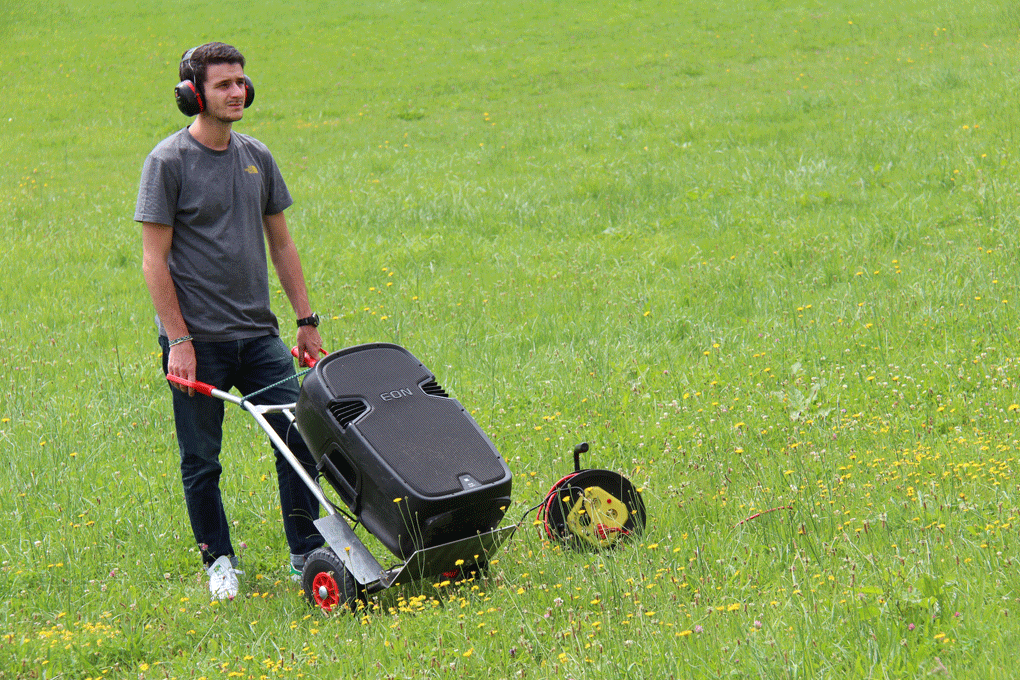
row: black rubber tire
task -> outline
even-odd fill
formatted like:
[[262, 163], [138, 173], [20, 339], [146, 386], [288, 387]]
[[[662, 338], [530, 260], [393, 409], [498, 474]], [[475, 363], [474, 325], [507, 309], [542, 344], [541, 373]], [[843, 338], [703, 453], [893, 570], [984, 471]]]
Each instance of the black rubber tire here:
[[310, 604], [330, 613], [337, 607], [344, 607], [351, 611], [355, 611], [363, 594], [353, 576], [346, 568], [333, 550], [327, 546], [314, 551], [308, 555], [302, 573], [302, 585], [306, 598]]

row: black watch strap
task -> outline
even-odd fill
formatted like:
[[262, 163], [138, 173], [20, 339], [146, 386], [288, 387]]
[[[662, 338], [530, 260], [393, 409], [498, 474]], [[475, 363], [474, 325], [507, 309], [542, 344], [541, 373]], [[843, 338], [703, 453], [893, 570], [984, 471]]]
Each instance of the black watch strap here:
[[301, 319], [297, 319], [296, 323], [297, 327], [308, 326], [318, 327], [320, 323], [320, 318], [317, 313], [313, 313], [312, 315]]

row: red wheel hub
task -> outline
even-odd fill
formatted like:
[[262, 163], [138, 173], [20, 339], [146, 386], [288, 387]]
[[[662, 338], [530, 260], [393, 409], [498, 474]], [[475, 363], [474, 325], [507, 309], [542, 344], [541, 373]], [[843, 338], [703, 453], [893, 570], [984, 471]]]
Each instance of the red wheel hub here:
[[312, 584], [312, 595], [316, 604], [325, 611], [330, 612], [340, 601], [339, 587], [335, 579], [331, 573], [325, 572], [321, 572], [314, 576]]

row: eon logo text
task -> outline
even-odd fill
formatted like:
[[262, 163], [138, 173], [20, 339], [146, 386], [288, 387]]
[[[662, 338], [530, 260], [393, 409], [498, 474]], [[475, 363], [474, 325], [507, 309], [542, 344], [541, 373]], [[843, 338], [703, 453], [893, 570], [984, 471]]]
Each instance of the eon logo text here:
[[405, 388], [380, 394], [383, 401], [391, 401], [405, 397], [412, 396], [412, 390]]

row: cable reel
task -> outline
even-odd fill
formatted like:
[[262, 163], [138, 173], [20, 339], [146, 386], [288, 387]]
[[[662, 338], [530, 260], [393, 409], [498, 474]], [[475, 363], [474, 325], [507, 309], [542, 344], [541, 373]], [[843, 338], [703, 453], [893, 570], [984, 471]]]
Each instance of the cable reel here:
[[580, 469], [580, 454], [588, 451], [588, 443], [581, 443], [574, 448], [575, 471], [563, 478], [550, 489], [536, 517], [536, 522], [550, 539], [561, 541], [579, 549], [601, 550], [615, 547], [630, 538], [640, 536], [646, 524], [646, 510], [639, 492], [628, 479], [612, 471], [599, 469]]

